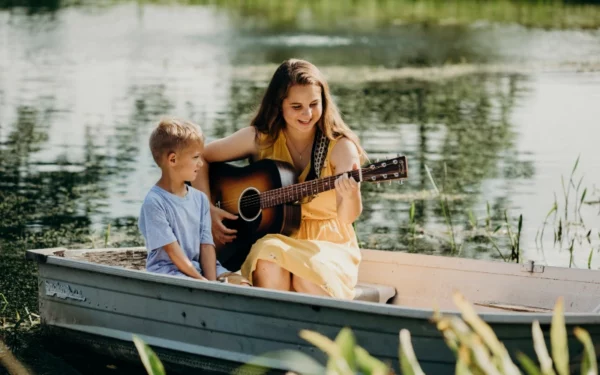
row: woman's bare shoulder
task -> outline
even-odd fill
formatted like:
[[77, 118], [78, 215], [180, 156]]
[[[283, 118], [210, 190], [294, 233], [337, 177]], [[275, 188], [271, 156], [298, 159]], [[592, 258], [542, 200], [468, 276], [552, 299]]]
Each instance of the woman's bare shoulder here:
[[346, 137], [342, 137], [336, 141], [331, 152], [331, 163], [336, 173], [344, 172], [352, 169], [353, 164], [360, 166], [360, 161], [359, 154], [358, 150], [356, 146], [350, 139]]

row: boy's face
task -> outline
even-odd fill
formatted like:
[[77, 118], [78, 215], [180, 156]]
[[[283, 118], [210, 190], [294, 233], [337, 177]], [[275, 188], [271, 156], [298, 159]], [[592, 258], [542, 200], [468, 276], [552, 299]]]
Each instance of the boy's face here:
[[175, 172], [176, 176], [180, 178], [184, 181], [195, 181], [199, 169], [203, 164], [201, 155], [203, 150], [203, 144], [191, 144], [174, 153], [169, 154], [168, 159], [169, 164], [173, 172]]

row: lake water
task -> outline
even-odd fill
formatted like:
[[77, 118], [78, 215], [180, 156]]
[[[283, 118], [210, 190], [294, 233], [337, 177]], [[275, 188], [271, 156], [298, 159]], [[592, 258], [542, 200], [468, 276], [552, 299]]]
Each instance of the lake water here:
[[[147, 146], [148, 134], [160, 116], [169, 114], [187, 118], [199, 123], [212, 141], [247, 125], [273, 71], [282, 60], [295, 56], [315, 63], [328, 77], [334, 98], [348, 124], [357, 132], [372, 160], [403, 154], [408, 157], [409, 179], [402, 185], [363, 185], [364, 211], [356, 226], [363, 247], [498, 260], [511, 258], [510, 234], [516, 234], [519, 215], [523, 218], [519, 257], [561, 267], [600, 268], [600, 152], [600, 29], [556, 30], [478, 22], [467, 25], [436, 25], [395, 22], [356, 25], [357, 20], [340, 18], [325, 25], [306, 8], [290, 19], [219, 6], [116, 3], [99, 6], [69, 7], [38, 13], [16, 8], [0, 10], [0, 249], [3, 257], [20, 256], [25, 248], [63, 245], [104, 246], [104, 231], [111, 223], [110, 246], [142, 245], [136, 222], [142, 199], [159, 175]], [[27, 285], [36, 286], [30, 275], [22, 276], [22, 267], [3, 260], [0, 291], [18, 304], [36, 304], [33, 290], [25, 296], [14, 284], [15, 278], [25, 277]], [[446, 199], [449, 215], [444, 215], [431, 178]], [[549, 217], [541, 239], [539, 233], [556, 199], [559, 208]], [[562, 224], [561, 241], [555, 241], [558, 226]], [[569, 191], [567, 205], [563, 188]]]

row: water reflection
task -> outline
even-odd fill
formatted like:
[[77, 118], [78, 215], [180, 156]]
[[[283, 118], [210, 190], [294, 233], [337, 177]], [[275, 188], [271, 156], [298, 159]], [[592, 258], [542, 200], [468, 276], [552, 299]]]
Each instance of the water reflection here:
[[[161, 114], [186, 116], [202, 124], [210, 138], [221, 137], [247, 125], [275, 64], [291, 55], [309, 58], [331, 74], [332, 92], [348, 123], [357, 131], [373, 159], [401, 153], [409, 156], [411, 177], [406, 186], [365, 187], [366, 211], [357, 228], [366, 246], [405, 250], [410, 202], [415, 201], [414, 223], [422, 230], [444, 231], [446, 220], [437, 199], [417, 195], [432, 188], [426, 165], [441, 189], [453, 197], [450, 209], [459, 228], [468, 226], [468, 212], [482, 212], [482, 204], [489, 204], [496, 222], [503, 221], [503, 211], [514, 205], [509, 180], [524, 183], [536, 175], [536, 164], [519, 143], [519, 122], [514, 120], [515, 113], [536, 87], [531, 75], [516, 73], [457, 74], [454, 78], [426, 79], [427, 70], [407, 70], [405, 79], [384, 76], [398, 67], [440, 66], [443, 72], [449, 62], [562, 61], [560, 54], [549, 55], [546, 49], [528, 50], [531, 45], [547, 45], [549, 40], [564, 45], [576, 45], [584, 61], [600, 61], [598, 32], [547, 31], [477, 25], [381, 24], [380, 20], [356, 29], [352, 21], [322, 26], [313, 21], [323, 16], [320, 10], [302, 10], [293, 23], [276, 7], [265, 13], [254, 7], [155, 6], [123, 3], [101, 9], [71, 8], [34, 16], [10, 12], [10, 22], [1, 28], [6, 44], [2, 44], [2, 54], [12, 59], [0, 61], [3, 73], [0, 80], [3, 203], [5, 210], [3, 230], [12, 236], [65, 226], [77, 227], [76, 238], [64, 238], [64, 242], [90, 243], [88, 237], [111, 222], [124, 229], [123, 241], [140, 241], [133, 227], [142, 196], [158, 175], [147, 150], [147, 131]], [[366, 66], [379, 71], [384, 79], [373, 80], [359, 74]], [[419, 250], [431, 252], [446, 252], [446, 244], [435, 241]], [[490, 248], [476, 243], [478, 255], [490, 253]], [[255, 76], [251, 67], [258, 68], [262, 75]]]

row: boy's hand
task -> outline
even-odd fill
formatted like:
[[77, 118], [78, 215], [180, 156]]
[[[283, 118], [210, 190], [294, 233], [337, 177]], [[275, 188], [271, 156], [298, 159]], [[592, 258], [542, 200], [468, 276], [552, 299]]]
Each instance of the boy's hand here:
[[237, 233], [237, 230], [231, 229], [226, 227], [223, 223], [223, 219], [237, 220], [238, 216], [232, 214], [218, 207], [211, 205], [210, 210], [212, 225], [213, 240], [218, 243], [225, 244], [231, 242], [236, 238], [235, 233]]

